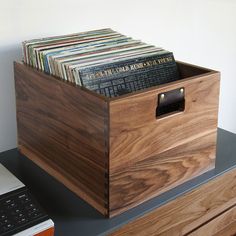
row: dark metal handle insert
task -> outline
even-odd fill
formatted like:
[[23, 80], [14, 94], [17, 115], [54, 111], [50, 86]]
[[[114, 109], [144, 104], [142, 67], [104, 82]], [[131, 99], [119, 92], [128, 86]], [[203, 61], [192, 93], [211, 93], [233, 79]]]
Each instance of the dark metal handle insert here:
[[159, 94], [158, 95], [158, 102], [156, 110], [156, 118], [161, 118], [167, 115], [170, 115], [177, 112], [181, 112], [184, 111], [185, 107], [185, 89], [182, 87], [180, 88], [166, 92]]

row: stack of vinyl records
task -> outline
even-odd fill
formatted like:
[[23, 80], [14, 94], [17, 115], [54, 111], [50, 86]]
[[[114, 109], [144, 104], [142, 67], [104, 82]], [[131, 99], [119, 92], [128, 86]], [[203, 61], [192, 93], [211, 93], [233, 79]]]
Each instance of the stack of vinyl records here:
[[67, 81], [104, 95], [108, 97], [114, 97], [140, 90], [165, 83], [171, 82], [179, 79], [179, 75], [177, 65], [174, 58], [173, 53], [158, 47], [144, 43], [139, 40], [135, 40], [110, 29], [101, 29], [74, 34], [23, 41], [24, 62], [25, 63], [49, 74], [60, 78], [65, 81]]

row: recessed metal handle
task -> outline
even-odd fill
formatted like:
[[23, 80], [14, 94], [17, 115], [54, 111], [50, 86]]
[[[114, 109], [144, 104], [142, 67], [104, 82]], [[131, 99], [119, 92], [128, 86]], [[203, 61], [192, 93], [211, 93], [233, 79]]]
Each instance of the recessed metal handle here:
[[185, 89], [182, 87], [177, 89], [158, 94], [158, 102], [156, 110], [156, 118], [160, 118], [165, 116], [170, 115], [177, 112], [181, 112], [184, 111], [185, 107]]

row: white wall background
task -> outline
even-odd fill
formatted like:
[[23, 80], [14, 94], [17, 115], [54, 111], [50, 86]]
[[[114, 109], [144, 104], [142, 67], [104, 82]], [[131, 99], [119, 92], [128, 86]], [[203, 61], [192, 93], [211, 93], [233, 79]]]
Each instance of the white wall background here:
[[13, 73], [13, 60], [21, 60], [21, 41], [34, 38], [71, 33], [106, 27], [110, 27], [120, 32], [167, 49], [173, 51], [176, 59], [205, 66], [222, 72], [219, 121], [219, 126], [236, 134], [236, 34], [236, 1], [232, 0], [143, 0], [32, 0], [1, 0], [0, 15], [0, 152], [16, 147], [16, 134], [15, 101]]

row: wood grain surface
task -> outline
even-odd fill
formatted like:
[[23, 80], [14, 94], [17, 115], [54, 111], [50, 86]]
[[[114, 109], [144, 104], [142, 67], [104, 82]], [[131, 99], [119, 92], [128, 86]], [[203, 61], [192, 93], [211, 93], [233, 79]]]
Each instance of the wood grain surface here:
[[[170, 236], [199, 235], [193, 232], [205, 232], [201, 236], [213, 235], [222, 236], [235, 235], [236, 231], [235, 220], [236, 188], [236, 168], [224, 174], [188, 193], [158, 208], [152, 212], [141, 217], [125, 225], [116, 231], [110, 234], [112, 236], [138, 235], [147, 236]], [[222, 228], [224, 223], [225, 221], [229, 221], [225, 225], [226, 228]], [[214, 234], [207, 234], [208, 230], [213, 233]], [[222, 212], [226, 212], [225, 213], [221, 215]], [[203, 231], [200, 230], [202, 226]]]
[[[208, 72], [205, 74], [164, 85], [143, 93], [111, 101], [110, 104], [110, 154], [109, 159], [110, 163], [109, 178], [110, 188], [110, 215], [116, 215], [136, 205], [184, 182], [214, 167], [218, 110], [219, 84], [219, 73], [215, 72]], [[156, 112], [158, 94], [183, 87], [185, 90], [185, 110], [170, 116], [167, 116], [161, 119], [156, 119], [155, 110]]]
[[236, 234], [236, 223], [234, 222], [232, 223], [220, 231], [213, 235], [214, 236], [235, 236]]
[[[219, 91], [219, 73], [211, 70], [179, 62], [178, 64], [182, 80], [150, 88], [146, 90], [110, 99], [62, 81], [23, 64], [15, 63], [15, 78], [17, 113], [18, 135], [18, 145], [21, 152], [56, 178], [103, 214], [111, 217], [127, 210], [214, 167]], [[156, 118], [157, 99], [158, 94], [183, 87], [185, 91], [185, 111], [161, 118]]]
[[196, 65], [191, 64], [189, 63], [177, 61], [178, 70], [179, 70], [181, 78], [187, 78], [195, 76], [197, 76], [208, 73], [211, 73], [212, 71], [213, 70], [209, 69]]
[[105, 193], [105, 185], [107, 185], [107, 167], [108, 163], [107, 146], [108, 140], [107, 127], [108, 119], [107, 104], [104, 100], [78, 88], [54, 78], [22, 64], [15, 63], [15, 79], [17, 110], [18, 140], [19, 148], [21, 152], [30, 158], [55, 177], [65, 184], [71, 189], [101, 212], [107, 215], [107, 197]]
[[[230, 235], [235, 235], [236, 233], [236, 206], [233, 206], [233, 207], [227, 210], [223, 213], [218, 216], [205, 224], [204, 225], [188, 235], [191, 236], [212, 236], [219, 235], [223, 236]], [[232, 231], [232, 225], [235, 225], [233, 232]], [[228, 232], [228, 233], [225, 232], [229, 231]], [[231, 229], [230, 231], [228, 230]]]

